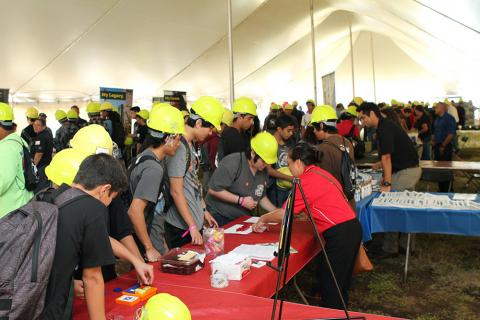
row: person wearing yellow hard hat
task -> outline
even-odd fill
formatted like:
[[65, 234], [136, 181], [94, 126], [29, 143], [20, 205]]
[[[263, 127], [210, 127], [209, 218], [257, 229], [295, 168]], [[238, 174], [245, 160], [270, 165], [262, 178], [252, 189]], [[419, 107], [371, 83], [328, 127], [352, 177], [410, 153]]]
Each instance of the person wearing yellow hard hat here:
[[277, 103], [273, 102], [272, 101], [270, 107], [270, 111], [269, 113], [264, 120], [263, 131], [266, 131], [272, 134], [274, 133], [276, 129], [275, 122], [280, 113], [280, 107]]
[[[303, 142], [298, 144], [289, 151], [288, 158], [289, 168], [294, 177], [299, 179], [303, 188], [301, 193], [298, 187], [292, 198], [294, 202], [292, 209], [295, 215], [301, 214], [306, 211], [307, 205], [314, 221], [316, 230], [325, 241], [325, 250], [329, 258], [329, 264], [321, 257], [318, 267], [318, 276], [314, 284], [322, 298], [322, 306], [329, 308], [342, 309], [342, 301], [337, 292], [337, 284], [344, 301], [348, 306], [348, 293], [352, 277], [353, 266], [358, 253], [362, 237], [362, 227], [354, 211], [349, 205], [343, 195], [342, 187], [332, 175], [317, 164], [321, 155], [315, 147]], [[269, 223], [282, 223], [286, 210], [282, 208], [262, 215], [253, 226], [254, 232], [262, 232], [267, 229]], [[338, 282], [334, 283], [329, 273], [330, 266], [335, 274]], [[302, 192], [306, 197], [307, 204], [303, 200]]]
[[24, 156], [28, 156], [28, 145], [15, 131], [14, 116], [13, 109], [6, 103], [0, 102], [0, 194], [0, 218], [4, 216], [8, 213], [26, 204], [33, 197], [32, 188], [26, 184], [23, 167]]
[[193, 147], [194, 143], [203, 143], [213, 132], [215, 128], [218, 132], [221, 128], [221, 123], [225, 109], [221, 102], [216, 98], [208, 96], [203, 96], [194, 101], [190, 109], [190, 113], [185, 125], [185, 132], [181, 139], [181, 143], [175, 155], [166, 157], [166, 167], [169, 178], [169, 190], [174, 202], [167, 211], [165, 222], [166, 241], [169, 248], [180, 247], [190, 242], [195, 245], [201, 245], [203, 241], [201, 231], [205, 222], [211, 226], [217, 225], [216, 221], [205, 208], [201, 186], [197, 173], [199, 168], [199, 163]]
[[60, 128], [56, 130], [54, 141], [54, 145], [56, 152], [58, 152], [69, 147], [69, 143], [70, 141], [79, 129], [79, 128], [73, 121], [69, 121], [70, 118], [74, 120], [77, 116], [74, 110], [69, 110], [67, 114], [65, 111], [58, 109], [60, 110], [56, 110], [55, 115], [56, 120], [61, 124]]
[[42, 189], [46, 187], [48, 180], [45, 174], [45, 168], [50, 162], [52, 158], [54, 146], [54, 139], [51, 133], [47, 129], [46, 120], [41, 118], [36, 118], [33, 124], [34, 131], [36, 134], [32, 145], [30, 149], [30, 154], [32, 158], [34, 164], [36, 165], [38, 172], [39, 181], [35, 190], [37, 192]]
[[356, 121], [357, 117], [357, 113], [356, 109], [357, 107], [353, 105], [350, 105], [345, 112], [340, 115], [339, 120], [336, 126], [339, 134], [349, 139], [359, 139], [360, 131]]
[[60, 186], [64, 184], [71, 186], [80, 166], [82, 162], [89, 154], [84, 153], [79, 150], [71, 148], [67, 148], [57, 153], [52, 159], [51, 163], [46, 167], [45, 172], [47, 177], [56, 187]]
[[284, 185], [289, 185], [283, 181], [291, 182], [292, 176], [284, 173], [283, 168], [288, 167], [287, 156], [289, 147], [288, 143], [294, 133], [294, 122], [292, 117], [282, 113], [276, 120], [276, 129], [273, 135], [278, 145], [277, 160], [275, 164], [267, 167], [268, 173], [270, 178], [267, 188], [267, 194], [269, 199], [275, 206], [280, 207], [286, 200], [290, 191], [289, 187], [285, 188]]
[[144, 142], [148, 132], [147, 122], [150, 114], [148, 110], [144, 109], [141, 109], [140, 111], [136, 113], [136, 122], [135, 122], [137, 126], [136, 133], [136, 149], [135, 147], [136, 153], [134, 154], [139, 154], [141, 147]]
[[168, 320], [191, 320], [192, 318], [191, 314], [187, 306], [178, 298], [167, 293], [159, 293], [150, 298], [144, 306], [140, 309], [139, 316], [134, 320], [159, 320], [163, 319]]
[[85, 119], [84, 119], [80, 117], [80, 111], [78, 106], [76, 105], [72, 105], [74, 106], [71, 106], [70, 110], [73, 110], [77, 115], [76, 121], [75, 122], [78, 127], [81, 128], [89, 124], [88, 123]]
[[233, 122], [229, 128], [226, 128], [224, 132], [222, 132], [221, 141], [223, 151], [223, 155], [226, 156], [232, 153], [245, 151], [248, 146], [249, 138], [248, 131], [254, 126], [254, 120], [257, 115], [257, 107], [253, 100], [247, 97], [241, 97], [235, 100], [232, 109], [234, 116]]
[[258, 205], [268, 211], [276, 210], [276, 206], [271, 203], [266, 194], [268, 178], [268, 172], [267, 167], [277, 162], [277, 156], [278, 144], [274, 136], [267, 132], [261, 132], [251, 139], [250, 144], [247, 151], [229, 154], [222, 159], [210, 180], [208, 194], [206, 200], [207, 208], [211, 213], [220, 226], [222, 226], [242, 216], [251, 214]]
[[[166, 105], [152, 110], [148, 117], [147, 123], [148, 133], [143, 144], [141, 152], [133, 160], [129, 168], [130, 176], [130, 188], [133, 199], [128, 211], [138, 239], [142, 245], [141, 250], [148, 261], [157, 261], [166, 250], [163, 222], [164, 217], [154, 212], [165, 212], [173, 205], [170, 194], [163, 194], [162, 200], [158, 201], [161, 190], [169, 190], [164, 184], [168, 184], [167, 174], [171, 179], [174, 175], [173, 171], [166, 172], [162, 163], [166, 157], [174, 157], [180, 145], [180, 141], [187, 142], [180, 136], [186, 132], [182, 112], [170, 105]], [[183, 158], [180, 165], [185, 172], [186, 166], [185, 159], [186, 155], [184, 148]], [[136, 117], [142, 119], [147, 118], [146, 113], [141, 110]], [[189, 161], [193, 163], [194, 159]]]
[[120, 158], [123, 153], [125, 138], [126, 136], [125, 129], [121, 120], [119, 112], [116, 112], [114, 106], [110, 102], [106, 101], [101, 104], [100, 109], [100, 113], [103, 123], [103, 125], [107, 131], [110, 135], [112, 139], [118, 147]]
[[314, 101], [312, 100], [308, 100], [306, 106], [307, 104], [307, 110], [303, 116], [300, 123], [301, 127], [300, 126], [301, 132], [301, 134], [303, 137], [307, 128], [310, 123], [311, 117], [311, 115], [313, 111], [315, 106], [312, 102]]
[[[298, 104], [298, 100], [297, 102], [296, 100], [292, 102], [293, 111], [292, 112], [292, 116], [296, 118], [298, 124], [301, 124], [303, 116], [304, 116], [305, 112], [302, 111], [300, 106]], [[298, 127], [297, 128], [298, 130]]]
[[30, 148], [31, 148], [33, 143], [36, 136], [36, 134], [33, 128], [33, 124], [35, 120], [39, 117], [39, 112], [37, 108], [33, 107], [29, 107], [26, 111], [25, 114], [27, 119], [28, 125], [28, 126], [23, 129], [21, 133], [21, 137], [27, 142]]
[[316, 107], [312, 113], [311, 124], [314, 129], [314, 134], [318, 143], [317, 148], [323, 154], [318, 165], [334, 176], [342, 185], [344, 189], [351, 207], [355, 209], [355, 201], [352, 192], [345, 190], [345, 186], [344, 179], [348, 178], [343, 175], [344, 156], [346, 151], [350, 160], [350, 164], [354, 167], [354, 148], [351, 141], [339, 134], [336, 125], [337, 116], [335, 111], [330, 105], [322, 105]]
[[103, 125], [101, 116], [100, 115], [100, 110], [101, 104], [98, 102], [89, 102], [86, 107], [86, 111], [89, 118], [88, 125], [92, 124], [96, 124]]
[[[294, 133], [290, 139], [289, 142], [290, 145], [294, 145], [300, 138], [300, 127], [299, 123], [300, 123], [294, 115], [294, 109], [293, 105], [289, 104], [288, 102], [284, 102], [283, 105], [283, 110], [282, 114], [286, 115], [292, 118], [292, 120], [294, 124]], [[275, 130], [276, 132], [276, 128], [275, 126]]]
[[350, 104], [352, 104], [356, 106], [357, 107], [362, 106], [360, 105], [364, 102], [363, 98], [356, 96], [358, 97], [354, 97]]

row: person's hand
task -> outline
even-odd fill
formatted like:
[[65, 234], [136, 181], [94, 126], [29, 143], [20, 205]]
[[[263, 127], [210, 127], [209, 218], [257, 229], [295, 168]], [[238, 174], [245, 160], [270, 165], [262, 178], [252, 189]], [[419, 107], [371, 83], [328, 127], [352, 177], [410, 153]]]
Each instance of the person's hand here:
[[210, 213], [209, 211], [205, 211], [205, 213], [204, 218], [207, 223], [209, 227], [213, 227], [218, 228], [219, 226], [217, 222]]
[[445, 147], [441, 145], [440, 145], [439, 149], [440, 155], [443, 155], [445, 151]]
[[138, 281], [139, 279], [140, 284], [146, 285], [150, 285], [152, 284], [154, 279], [154, 275], [153, 266], [138, 260], [138, 262], [134, 264], [135, 272], [136, 270]]
[[146, 248], [145, 257], [148, 262], [155, 262], [160, 260], [161, 256], [161, 254], [153, 247], [151, 247], [147, 249]]
[[391, 190], [391, 186], [381, 186], [380, 188], [380, 192], [390, 192]]
[[381, 169], [382, 167], [382, 163], [380, 162], [376, 162], [376, 163], [372, 165], [372, 169], [377, 170]]
[[260, 218], [252, 227], [253, 231], [259, 233], [261, 233], [267, 230], [268, 228], [268, 226], [263, 220], [261, 216]]
[[252, 197], [248, 196], [249, 197], [243, 197], [242, 199], [241, 206], [249, 210], [253, 210], [257, 205], [257, 203]]
[[81, 299], [85, 299], [85, 294], [83, 281], [81, 280], [74, 280], [74, 293], [77, 298]]
[[203, 243], [203, 238], [199, 231], [198, 232], [197, 228], [195, 228], [190, 230], [190, 234], [192, 239], [192, 242], [190, 242], [194, 245], [202, 245]]

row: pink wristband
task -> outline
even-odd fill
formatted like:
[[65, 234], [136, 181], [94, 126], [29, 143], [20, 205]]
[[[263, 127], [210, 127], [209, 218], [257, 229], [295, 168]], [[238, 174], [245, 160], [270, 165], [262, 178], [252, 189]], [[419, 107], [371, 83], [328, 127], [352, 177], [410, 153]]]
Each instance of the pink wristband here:
[[183, 233], [181, 237], [183, 238], [187, 236], [192, 230], [197, 229], [196, 225], [193, 225], [189, 227], [188, 230], [187, 230]]
[[241, 197], [240, 204], [241, 207], [243, 207], [244, 202], [245, 198], [243, 197]]

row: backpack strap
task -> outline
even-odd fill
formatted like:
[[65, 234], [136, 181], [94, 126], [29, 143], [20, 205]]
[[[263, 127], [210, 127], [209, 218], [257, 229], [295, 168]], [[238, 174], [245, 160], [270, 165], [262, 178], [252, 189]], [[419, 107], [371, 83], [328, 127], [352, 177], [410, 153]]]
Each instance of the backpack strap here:
[[189, 144], [183, 135], [180, 138], [181, 143], [183, 144], [186, 150], [186, 166], [184, 176], [186, 175], [190, 166], [191, 162], [191, 150]]
[[81, 198], [85, 198], [89, 196], [88, 194], [79, 189], [73, 187], [57, 195], [54, 200], [54, 204], [56, 205], [60, 208], [65, 206]]
[[352, 126], [347, 136], [349, 138], [354, 138], [354, 131], [356, 127], [355, 128], [355, 124], [352, 124]]
[[311, 171], [319, 175], [320, 175], [326, 179], [330, 182], [330, 184], [334, 185], [337, 189], [342, 195], [346, 202], [348, 203], [348, 200], [343, 191], [333, 180], [324, 174], [319, 171], [315, 170], [313, 170]]

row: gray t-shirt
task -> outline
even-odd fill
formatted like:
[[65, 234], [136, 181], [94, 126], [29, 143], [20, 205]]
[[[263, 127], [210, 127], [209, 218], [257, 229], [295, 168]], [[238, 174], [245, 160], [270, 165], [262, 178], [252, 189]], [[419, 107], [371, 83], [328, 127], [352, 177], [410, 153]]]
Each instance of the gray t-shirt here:
[[[211, 178], [208, 187], [215, 191], [221, 191], [226, 190], [234, 194], [244, 197], [251, 196], [255, 201], [259, 201], [265, 195], [268, 176], [267, 170], [259, 171], [253, 176], [244, 153], [234, 153], [227, 156], [220, 162], [218, 167]], [[214, 196], [208, 194], [206, 199], [207, 207], [212, 214], [218, 214], [231, 219], [237, 218], [244, 215], [248, 215], [250, 211], [236, 204], [222, 201]]]
[[[164, 172], [162, 165], [156, 161], [152, 160], [146, 160], [136, 166], [131, 173], [130, 178], [130, 187], [134, 198], [145, 200], [154, 204], [158, 202], [159, 190]], [[156, 157], [154, 153], [148, 149], [144, 150], [137, 158], [146, 155]]]
[[[190, 145], [188, 152], [191, 152], [191, 157], [190, 166], [186, 174], [185, 173], [187, 159], [186, 154], [187, 151], [184, 144], [180, 143], [178, 149], [173, 157], [166, 157], [166, 163], [167, 173], [169, 178], [176, 177], [183, 177], [183, 191], [190, 211], [197, 226], [198, 230], [202, 230], [204, 219], [204, 215], [201, 197], [201, 186], [197, 174], [199, 163], [198, 158], [194, 152], [192, 147]], [[178, 211], [174, 203], [169, 209], [166, 216], [166, 221], [170, 224], [178, 228], [185, 230], [189, 228], [181, 215]]]

